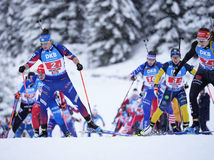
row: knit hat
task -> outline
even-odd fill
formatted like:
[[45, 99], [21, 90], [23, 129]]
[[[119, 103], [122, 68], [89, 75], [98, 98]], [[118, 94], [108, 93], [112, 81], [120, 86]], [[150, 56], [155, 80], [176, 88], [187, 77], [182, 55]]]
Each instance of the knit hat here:
[[181, 54], [179, 50], [180, 49], [174, 48], [171, 50], [171, 57], [174, 55], [179, 55], [181, 58]]

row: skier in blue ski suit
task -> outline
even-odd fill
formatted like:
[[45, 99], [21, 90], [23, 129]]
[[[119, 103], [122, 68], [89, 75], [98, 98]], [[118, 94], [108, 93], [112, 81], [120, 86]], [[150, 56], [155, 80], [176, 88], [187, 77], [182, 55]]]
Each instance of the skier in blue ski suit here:
[[[141, 124], [141, 129], [145, 128], [149, 125], [151, 113], [151, 108], [154, 97], [155, 99], [157, 98], [155, 94], [154, 93], [154, 87], [155, 77], [162, 66], [162, 63], [158, 62], [156, 62], [156, 56], [155, 52], [152, 51], [148, 53], [147, 58], [147, 62], [146, 62], [141, 65], [131, 73], [131, 78], [132, 80], [136, 80], [136, 76], [140, 73], [142, 74], [143, 78], [144, 84], [142, 88], [142, 92], [141, 94], [143, 98], [142, 99], [142, 104], [141, 108], [143, 108], [144, 114], [144, 120], [141, 122], [144, 124]], [[158, 97], [159, 101], [161, 98], [161, 94], [159, 94]]]
[[[103, 125], [103, 127], [105, 127], [105, 123], [102, 117], [102, 115], [101, 117], [99, 113], [98, 115], [98, 112], [96, 108], [93, 108], [92, 111], [92, 117], [95, 124], [96, 122], [96, 124], [100, 122], [98, 121], [101, 121]], [[83, 129], [84, 131], [87, 122], [85, 121], [83, 124]], [[91, 133], [88, 133], [88, 137], [91, 137]], [[101, 135], [102, 137], [102, 133], [98, 133], [100, 137]]]
[[[45, 76], [44, 85], [42, 89], [42, 93], [40, 99], [41, 117], [46, 118], [43, 120], [47, 121], [47, 107], [50, 107], [50, 105], [57, 105], [54, 98], [54, 93], [58, 90], [62, 92], [73, 104], [78, 106], [78, 110], [88, 123], [89, 127], [97, 131], [101, 131], [100, 127], [94, 124], [86, 108], [81, 101], [72, 83], [69, 78], [66, 70], [65, 65], [64, 56], [71, 60], [76, 64], [78, 71], [82, 71], [83, 67], [79, 62], [78, 58], [73, 54], [64, 46], [58, 43], [54, 43], [51, 41], [49, 32], [47, 29], [43, 29], [43, 31], [40, 36], [41, 47], [35, 51], [35, 52], [28, 62], [24, 65], [19, 67], [19, 72], [23, 73], [23, 72], [31, 67], [39, 60], [44, 64], [45, 72]], [[47, 124], [42, 126], [43, 131], [47, 134]]]
[[30, 112], [31, 114], [32, 107], [36, 100], [36, 94], [37, 88], [35, 84], [33, 82], [32, 77], [36, 74], [33, 72], [29, 72], [27, 78], [27, 80], [25, 80], [27, 93], [26, 94], [24, 83], [22, 83], [22, 87], [21, 88], [15, 95], [15, 99], [19, 99], [21, 96], [21, 101], [20, 108], [19, 112], [16, 114], [15, 115], [12, 128], [9, 132], [8, 134], [8, 138], [14, 138], [17, 130], [22, 122], [27, 116]]
[[[61, 111], [58, 103], [56, 106], [55, 103], [53, 104], [49, 104], [51, 105], [49, 107], [51, 111], [53, 114], [52, 118], [53, 116], [55, 123], [59, 125], [60, 129], [61, 129], [65, 136], [70, 136], [70, 133], [66, 126], [66, 125], [61, 114]], [[39, 75], [36, 75], [32, 77], [33, 82], [35, 82], [36, 87], [37, 85], [38, 90], [39, 94], [38, 92], [38, 97], [36, 103], [33, 105], [36, 105], [41, 104], [39, 102], [41, 91], [42, 93], [42, 88], [40, 88], [44, 86], [43, 81], [37, 76]], [[43, 126], [47, 124], [46, 120], [44, 121], [44, 116], [43, 118], [41, 114], [40, 118], [41, 122], [41, 126]], [[46, 137], [46, 134], [41, 134], [43, 135], [39, 135], [39, 137], [44, 136]], [[38, 129], [38, 133], [39, 131], [39, 127], [37, 127]], [[37, 129], [34, 130], [37, 131]], [[37, 137], [36, 135], [35, 137]], [[33, 112], [32, 113], [33, 115]], [[45, 118], [46, 119], [46, 116]]]
[[[61, 111], [60, 109], [56, 112], [62, 116], [61, 121], [65, 121], [66, 128], [67, 128], [73, 137], [77, 137], [76, 130], [75, 132], [74, 122], [79, 120], [73, 117], [72, 118], [73, 112], [79, 113], [80, 112], [76, 109], [67, 104], [67, 103], [63, 94], [62, 93], [57, 91], [55, 94], [55, 99], [58, 105], [59, 107], [60, 105]], [[55, 118], [52, 114], [49, 119], [48, 128], [48, 136], [51, 137], [52, 137], [52, 132], [56, 125], [59, 124], [59, 117], [58, 119], [55, 115]]]

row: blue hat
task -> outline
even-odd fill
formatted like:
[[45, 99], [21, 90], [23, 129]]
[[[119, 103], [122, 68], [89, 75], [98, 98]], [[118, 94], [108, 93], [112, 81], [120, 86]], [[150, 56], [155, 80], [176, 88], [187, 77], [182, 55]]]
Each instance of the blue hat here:
[[181, 54], [179, 50], [180, 49], [174, 48], [171, 50], [171, 57], [174, 55], [179, 55], [181, 58]]
[[50, 35], [48, 34], [46, 35], [40, 35], [40, 43], [46, 43], [50, 41]]

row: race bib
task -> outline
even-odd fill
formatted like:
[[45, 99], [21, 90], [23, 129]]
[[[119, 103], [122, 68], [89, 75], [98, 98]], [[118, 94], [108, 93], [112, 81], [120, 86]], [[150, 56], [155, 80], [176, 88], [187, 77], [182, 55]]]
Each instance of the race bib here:
[[214, 67], [214, 60], [208, 59], [207, 59], [200, 57], [200, 59], [201, 63], [202, 63], [207, 67], [211, 68]]
[[156, 82], [155, 81], [155, 76], [147, 76], [146, 78], [147, 82], [152, 83]]
[[58, 74], [62, 66], [61, 60], [56, 60], [58, 61], [49, 62], [45, 63], [47, 69], [52, 75], [57, 74]]

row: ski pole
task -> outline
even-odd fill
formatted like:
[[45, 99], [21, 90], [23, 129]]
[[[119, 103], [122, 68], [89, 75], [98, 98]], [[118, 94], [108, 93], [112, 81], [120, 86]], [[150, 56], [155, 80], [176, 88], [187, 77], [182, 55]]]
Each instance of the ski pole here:
[[143, 42], [144, 40], [144, 44], [147, 51], [147, 53], [149, 53], [147, 45], [148, 39], [144, 39]]
[[[91, 109], [88, 97], [86, 90], [86, 89], [83, 78], [82, 73], [80, 70], [80, 74], [82, 82], [84, 89], [84, 90], [88, 104], [89, 109], [91, 116], [92, 114]], [[93, 119], [93, 115], [91, 118]]]
[[[121, 104], [119, 109], [118, 110], [117, 114], [116, 115], [118, 114], [121, 107], [123, 103], [127, 97], [132, 86], [134, 82], [133, 80], [132, 82], [123, 100]], [[114, 122], [116, 118], [115, 116], [114, 120]]]
[[166, 130], [167, 132], [168, 130], [170, 122], [169, 124], [170, 119], [169, 121], [170, 110], [172, 105], [171, 106], [173, 92], [174, 84], [175, 77], [173, 77], [172, 81], [173, 79], [172, 84], [172, 88], [170, 96], [170, 103], [168, 112], [168, 116], [167, 119], [168, 117], [167, 123], [169, 123], [165, 126], [167, 127]]
[[181, 48], [181, 40], [185, 38], [179, 36], [179, 52]]
[[62, 116], [67, 129], [68, 129], [67, 123], [65, 117], [63, 109], [62, 110]]
[[6, 138], [12, 125], [11, 126], [13, 118], [13, 117], [16, 110], [17, 104], [19, 99], [14, 99], [13, 111], [12, 112], [10, 120], [7, 134], [5, 135], [5, 139]]
[[211, 92], [208, 85], [207, 84], [207, 88], [210, 96], [213, 103], [214, 105], [214, 100], [212, 96]]
[[28, 104], [29, 106], [29, 100], [28, 97], [29, 99], [28, 95], [25, 81], [24, 74], [25, 73], [22, 73], [23, 81], [26, 94]]
[[43, 21], [40, 19], [38, 20], [37, 21], [37, 22], [39, 25], [42, 31], [44, 29], [41, 22]]

